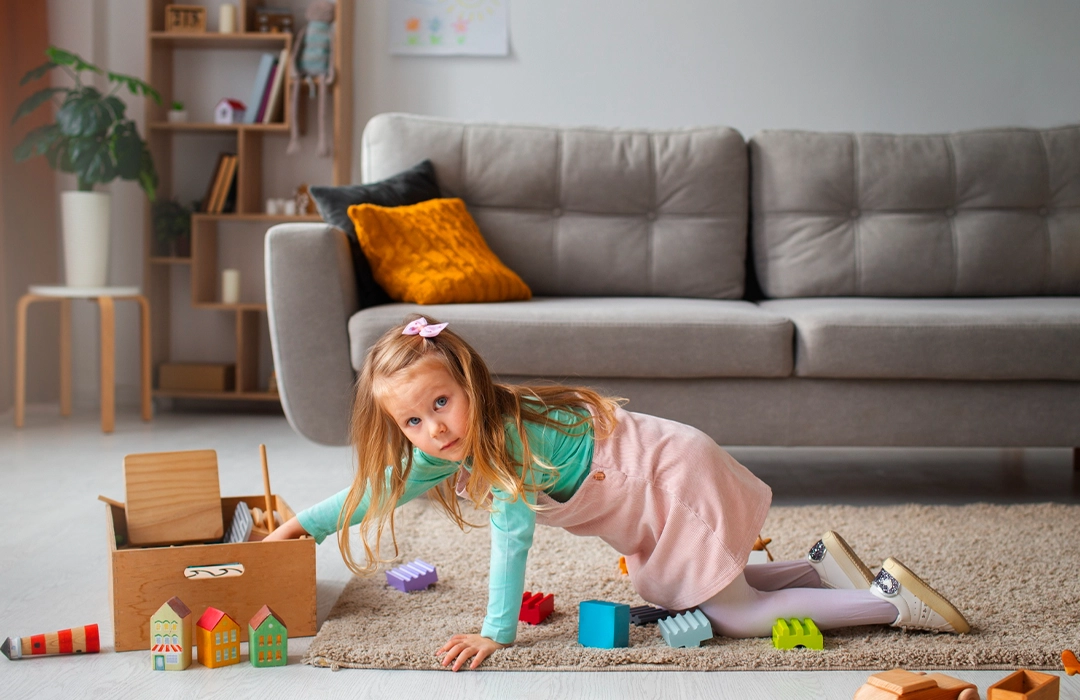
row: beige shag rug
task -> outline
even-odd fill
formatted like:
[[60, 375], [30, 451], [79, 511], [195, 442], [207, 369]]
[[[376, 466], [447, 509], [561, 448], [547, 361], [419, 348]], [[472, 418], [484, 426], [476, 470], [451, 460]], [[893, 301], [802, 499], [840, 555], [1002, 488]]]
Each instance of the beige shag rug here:
[[[825, 631], [825, 651], [775, 651], [769, 639], [714, 639], [695, 649], [669, 649], [655, 625], [630, 627], [630, 647], [606, 650], [577, 645], [577, 603], [588, 598], [644, 605], [617, 567], [618, 554], [598, 538], [578, 538], [558, 528], [538, 527], [529, 559], [525, 589], [555, 594], [556, 612], [538, 627], [520, 623], [517, 644], [493, 654], [480, 668], [492, 670], [722, 670], [938, 668], [947, 669], [1060, 668], [1061, 649], [1080, 649], [1080, 506], [1053, 504], [972, 506], [834, 506], [774, 507], [763, 530], [777, 559], [801, 558], [827, 528], [840, 532], [872, 569], [890, 555], [898, 558], [963, 611], [974, 631], [963, 636], [904, 631], [884, 626]], [[305, 662], [316, 666], [394, 669], [439, 669], [435, 651], [453, 634], [478, 632], [487, 606], [488, 528], [462, 533], [430, 503], [421, 499], [400, 509], [396, 521], [402, 563], [419, 558], [436, 565], [440, 582], [426, 591], [404, 594], [385, 584], [385, 575], [351, 580], [308, 650]]]

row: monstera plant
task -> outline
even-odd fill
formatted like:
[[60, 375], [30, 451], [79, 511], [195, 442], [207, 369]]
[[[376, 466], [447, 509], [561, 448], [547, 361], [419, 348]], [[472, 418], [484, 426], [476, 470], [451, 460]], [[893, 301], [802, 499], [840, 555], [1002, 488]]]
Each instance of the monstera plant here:
[[[108, 193], [94, 192], [94, 185], [107, 184], [118, 178], [137, 182], [152, 202], [155, 198], [158, 179], [147, 143], [139, 135], [135, 122], [126, 115], [126, 105], [117, 94], [121, 89], [162, 102], [159, 93], [143, 81], [131, 76], [106, 71], [84, 60], [76, 54], [53, 46], [46, 50], [48, 61], [27, 73], [21, 80], [21, 85], [43, 78], [58, 67], [71, 75], [73, 85], [61, 87], [46, 87], [32, 94], [19, 105], [13, 118], [13, 123], [46, 104], [56, 104], [55, 121], [33, 129], [14, 150], [17, 162], [44, 155], [53, 169], [76, 175], [77, 191], [62, 193], [62, 208], [67, 284], [71, 286], [105, 286], [108, 266], [108, 246], [111, 218], [111, 199]], [[105, 76], [110, 89], [105, 93], [84, 79], [94, 74]], [[77, 272], [72, 265], [85, 268]]]

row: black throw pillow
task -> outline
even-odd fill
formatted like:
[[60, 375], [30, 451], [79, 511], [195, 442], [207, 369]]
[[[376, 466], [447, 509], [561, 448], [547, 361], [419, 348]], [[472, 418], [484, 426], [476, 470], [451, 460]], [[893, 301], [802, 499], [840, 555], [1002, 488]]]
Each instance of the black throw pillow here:
[[369, 263], [362, 252], [354, 226], [348, 215], [348, 207], [365, 203], [386, 207], [395, 207], [415, 204], [442, 197], [437, 183], [434, 166], [430, 160], [425, 160], [415, 166], [376, 183], [335, 187], [323, 186], [310, 187], [310, 193], [324, 221], [344, 231], [347, 235], [353, 260], [360, 308], [364, 308], [393, 301], [374, 279]]

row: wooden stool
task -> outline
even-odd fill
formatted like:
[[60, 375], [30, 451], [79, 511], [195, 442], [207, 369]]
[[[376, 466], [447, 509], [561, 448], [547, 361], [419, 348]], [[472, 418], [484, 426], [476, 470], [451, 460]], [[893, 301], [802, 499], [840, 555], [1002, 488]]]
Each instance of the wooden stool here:
[[60, 411], [62, 416], [70, 416], [72, 403], [71, 342], [71, 300], [76, 297], [94, 301], [99, 305], [100, 325], [100, 387], [102, 432], [113, 433], [115, 422], [115, 301], [137, 301], [141, 311], [141, 404], [143, 421], [151, 421], [150, 316], [149, 302], [136, 287], [107, 287], [83, 288], [59, 286], [31, 286], [28, 293], [20, 298], [17, 305], [16, 333], [15, 406], [14, 420], [16, 428], [23, 427], [25, 414], [26, 350], [27, 309], [32, 303], [42, 301], [56, 301], [60, 303]]

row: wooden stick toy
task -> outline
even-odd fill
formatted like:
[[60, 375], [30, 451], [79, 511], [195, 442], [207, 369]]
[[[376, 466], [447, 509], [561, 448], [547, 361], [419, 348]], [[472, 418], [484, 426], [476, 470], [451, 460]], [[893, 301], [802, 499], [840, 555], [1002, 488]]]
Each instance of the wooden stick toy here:
[[112, 506], [117, 507], [121, 509], [125, 509], [125, 504], [110, 498], [103, 495], [99, 495], [98, 500]]
[[6, 639], [0, 646], [0, 652], [9, 659], [14, 660], [26, 657], [51, 655], [93, 653], [99, 652], [99, 640], [98, 625], [90, 625], [19, 638], [14, 637]]
[[273, 532], [275, 528], [275, 524], [274, 511], [271, 492], [265, 443], [260, 445], [260, 453], [262, 464], [264, 487], [266, 511], [265, 529], [269, 532]]

